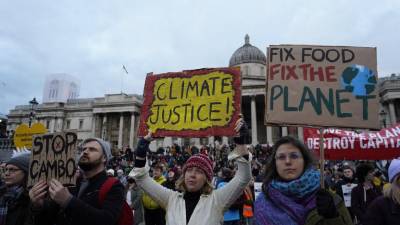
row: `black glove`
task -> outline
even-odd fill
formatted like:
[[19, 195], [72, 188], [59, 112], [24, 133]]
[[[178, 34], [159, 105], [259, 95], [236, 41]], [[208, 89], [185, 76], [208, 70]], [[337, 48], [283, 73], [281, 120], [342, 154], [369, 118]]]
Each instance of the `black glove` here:
[[[141, 138], [138, 143], [137, 147], [135, 151], [135, 167], [144, 167], [146, 163], [146, 160], [147, 152], [149, 149], [149, 147], [150, 141], [146, 140], [145, 138]], [[143, 159], [139, 159], [136, 157], [145, 158]]]
[[319, 215], [323, 216], [325, 218], [334, 218], [338, 216], [338, 213], [335, 205], [334, 200], [332, 196], [328, 191], [324, 189], [320, 189], [317, 193], [316, 200], [317, 211]]
[[239, 131], [239, 135], [238, 137], [234, 137], [234, 143], [240, 145], [246, 144], [250, 144], [250, 136], [248, 127], [246, 123], [243, 119], [243, 124], [240, 129]]

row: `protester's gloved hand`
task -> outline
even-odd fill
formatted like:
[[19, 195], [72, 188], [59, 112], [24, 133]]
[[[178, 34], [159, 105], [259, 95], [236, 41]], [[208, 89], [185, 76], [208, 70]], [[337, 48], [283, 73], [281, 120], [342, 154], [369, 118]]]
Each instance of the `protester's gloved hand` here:
[[334, 218], [338, 216], [338, 213], [335, 205], [334, 200], [332, 196], [328, 191], [324, 189], [320, 189], [317, 193], [316, 200], [317, 211], [319, 215], [323, 216], [325, 218]]
[[235, 144], [241, 145], [246, 144], [250, 144], [250, 137], [247, 124], [246, 123], [242, 117], [240, 117], [240, 119], [236, 122], [235, 126], [235, 130], [238, 134], [238, 136], [234, 137], [234, 140]]
[[144, 167], [146, 162], [146, 158], [147, 152], [149, 149], [149, 145], [152, 139], [152, 132], [149, 130], [148, 134], [139, 140], [137, 147], [135, 151], [135, 167]]

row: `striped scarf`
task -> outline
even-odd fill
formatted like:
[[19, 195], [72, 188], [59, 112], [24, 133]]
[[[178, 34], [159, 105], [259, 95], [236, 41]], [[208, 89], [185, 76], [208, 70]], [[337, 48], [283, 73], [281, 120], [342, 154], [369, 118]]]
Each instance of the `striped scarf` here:
[[0, 224], [5, 224], [8, 210], [8, 206], [13, 204], [19, 197], [22, 193], [24, 189], [22, 186], [15, 186], [7, 188], [4, 186], [0, 188], [4, 190], [5, 190], [1, 197], [0, 198]]

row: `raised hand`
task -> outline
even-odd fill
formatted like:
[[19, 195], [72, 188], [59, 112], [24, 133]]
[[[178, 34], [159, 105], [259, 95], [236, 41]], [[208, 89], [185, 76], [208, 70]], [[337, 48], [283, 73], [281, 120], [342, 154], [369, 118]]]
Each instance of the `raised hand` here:
[[250, 144], [249, 138], [250, 140], [248, 129], [248, 127], [246, 123], [242, 117], [241, 117], [236, 121], [235, 126], [235, 130], [237, 133], [237, 135], [238, 136], [234, 137], [234, 142], [239, 145], [248, 144]]
[[50, 198], [56, 202], [58, 204], [63, 207], [65, 207], [69, 201], [72, 196], [66, 187], [64, 187], [62, 183], [55, 179], [52, 179], [50, 182], [49, 190], [50, 194]]

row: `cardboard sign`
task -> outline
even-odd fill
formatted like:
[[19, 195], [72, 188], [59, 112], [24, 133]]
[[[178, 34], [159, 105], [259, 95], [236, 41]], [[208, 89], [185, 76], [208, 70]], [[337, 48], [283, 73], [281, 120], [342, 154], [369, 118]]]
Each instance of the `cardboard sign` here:
[[35, 123], [30, 127], [26, 124], [22, 124], [20, 125], [15, 129], [14, 140], [15, 147], [20, 148], [25, 148], [23, 147], [30, 149], [32, 148], [32, 137], [35, 135], [39, 135], [47, 133], [47, 130], [45, 126], [41, 123]]
[[368, 128], [379, 129], [378, 110], [378, 101], [376, 48], [360, 47], [283, 45], [273, 45], [268, 48], [266, 111], [266, 124], [276, 124], [299, 125], [334, 127]]
[[75, 162], [75, 151], [77, 147], [77, 134], [70, 132], [64, 133], [55, 133], [42, 135], [38, 135], [33, 138], [33, 143], [32, 154], [30, 162], [28, 182], [28, 187], [32, 186], [39, 181], [42, 180], [50, 181], [53, 177], [66, 186], [74, 186], [76, 182], [75, 173], [77, 168]]
[[[400, 156], [400, 123], [394, 126], [377, 132], [370, 132], [358, 133], [351, 131], [330, 128], [328, 129], [324, 129], [324, 140], [325, 158], [332, 160], [378, 160], [393, 159]], [[308, 147], [309, 149], [314, 151], [319, 155], [320, 140], [319, 139], [319, 129], [313, 128], [304, 128], [303, 132], [304, 136], [304, 142]]]
[[149, 74], [146, 78], [144, 93], [144, 100], [141, 113], [139, 132], [139, 136], [145, 136], [149, 129], [153, 132], [153, 136], [158, 137], [170, 136], [191, 137], [224, 136], [235, 136], [234, 125], [239, 116], [241, 95], [240, 88], [240, 68], [218, 68], [216, 69], [204, 69], [156, 75]]

